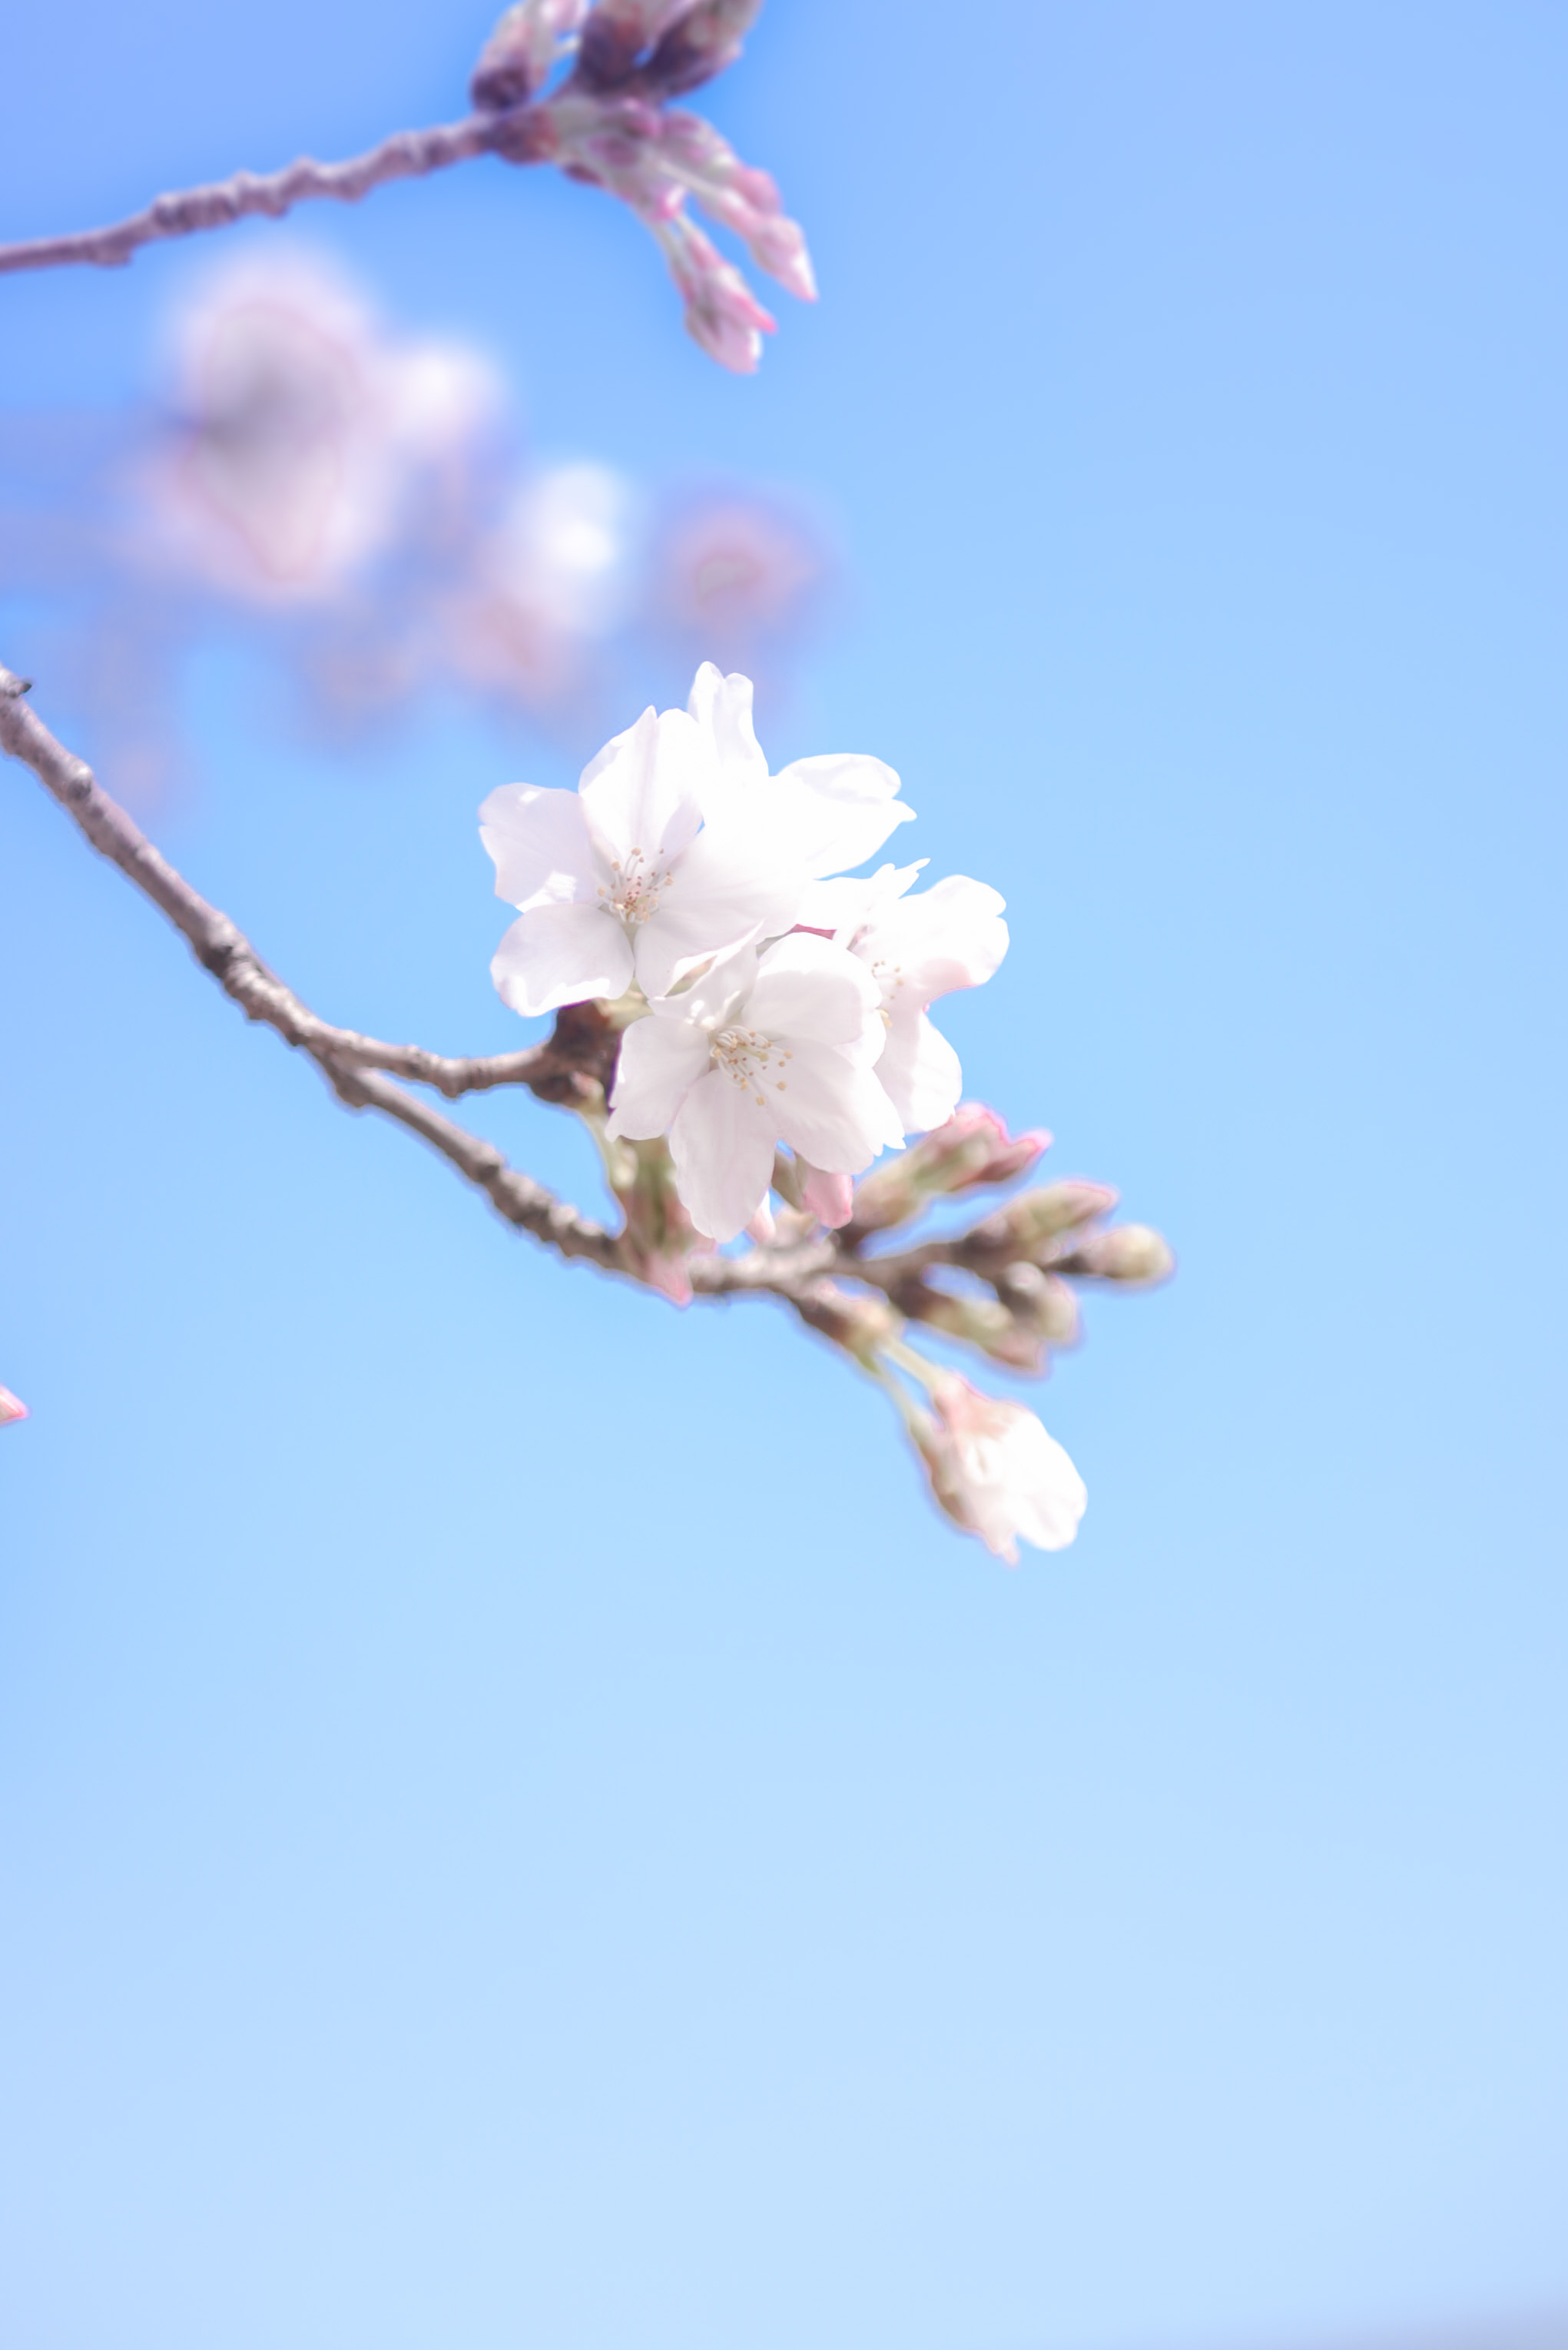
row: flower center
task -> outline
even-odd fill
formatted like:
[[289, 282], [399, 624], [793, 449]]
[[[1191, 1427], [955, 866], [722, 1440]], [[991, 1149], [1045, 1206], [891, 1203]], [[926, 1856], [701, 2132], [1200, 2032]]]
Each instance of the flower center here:
[[719, 1031], [712, 1039], [711, 1053], [712, 1066], [744, 1090], [750, 1092], [758, 1107], [765, 1106], [764, 1086], [779, 1091], [786, 1090], [785, 1065], [794, 1058], [793, 1052], [783, 1049], [776, 1040], [754, 1031], [732, 1025]]
[[607, 910], [613, 911], [628, 929], [635, 930], [657, 912], [662, 892], [672, 879], [672, 868], [660, 869], [646, 860], [640, 848], [632, 848], [624, 861], [611, 860], [609, 883], [598, 885], [597, 896]]

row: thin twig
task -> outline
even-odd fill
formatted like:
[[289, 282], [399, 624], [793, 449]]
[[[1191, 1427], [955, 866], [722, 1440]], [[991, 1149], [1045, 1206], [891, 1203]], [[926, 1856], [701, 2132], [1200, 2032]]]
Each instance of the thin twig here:
[[326, 198], [355, 203], [376, 187], [407, 177], [422, 176], [491, 151], [504, 151], [512, 161], [526, 160], [526, 129], [516, 120], [528, 109], [515, 109], [507, 113], [475, 114], [455, 123], [397, 133], [362, 155], [326, 165], [307, 157], [269, 175], [240, 171], [227, 180], [160, 196], [142, 211], [111, 226], [0, 246], [0, 274], [69, 265], [124, 265], [142, 245], [228, 224], [251, 215], [281, 216], [301, 201]]
[[26, 702], [26, 682], [0, 666], [0, 745], [28, 765], [74, 818], [93, 846], [130, 879], [184, 935], [199, 960], [250, 1018], [271, 1025], [292, 1045], [347, 1066], [367, 1066], [432, 1087], [449, 1097], [511, 1084], [524, 1084], [550, 1100], [571, 1099], [579, 1075], [590, 1093], [599, 1078], [587, 1047], [569, 1056], [557, 1040], [506, 1055], [452, 1057], [415, 1045], [394, 1045], [328, 1023], [314, 1013], [267, 967], [233, 920], [201, 897], [147, 839], [126, 811], [101, 788], [88, 765], [59, 743]]
[[488, 1061], [450, 1059], [414, 1046], [389, 1046], [322, 1021], [269, 971], [232, 920], [202, 899], [145, 837], [80, 760], [60, 744], [26, 702], [27, 682], [0, 666], [0, 746], [31, 768], [99, 851], [117, 866], [180, 930], [202, 964], [251, 1019], [271, 1024], [288, 1043], [316, 1059], [342, 1099], [354, 1107], [373, 1107], [420, 1135], [491, 1198], [502, 1215], [568, 1257], [586, 1256], [607, 1269], [623, 1269], [617, 1239], [508, 1164], [498, 1149], [469, 1134], [378, 1072], [387, 1069], [456, 1092], [506, 1082], [524, 1082], [554, 1101], [571, 1097], [574, 1085], [602, 1099], [603, 1024], [596, 1021], [581, 1033], [586, 1066], [574, 1066], [557, 1042]]

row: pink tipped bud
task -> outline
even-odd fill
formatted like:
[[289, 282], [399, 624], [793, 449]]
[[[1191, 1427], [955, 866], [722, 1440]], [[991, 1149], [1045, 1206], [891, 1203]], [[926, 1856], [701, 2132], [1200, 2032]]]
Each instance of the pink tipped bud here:
[[503, 15], [486, 42], [470, 85], [474, 106], [486, 111], [501, 111], [526, 102], [546, 82], [569, 37], [576, 32], [587, 11], [587, 0], [519, 0]]
[[672, 276], [684, 298], [686, 328], [699, 345], [721, 364], [736, 372], [753, 372], [760, 362], [763, 333], [775, 331], [776, 322], [755, 300], [740, 272], [723, 260], [706, 234], [683, 217], [650, 224], [663, 244]]
[[14, 1393], [0, 1386], [0, 1425], [25, 1419], [30, 1416], [27, 1407]]
[[857, 1236], [886, 1229], [918, 1216], [932, 1198], [1010, 1182], [1031, 1169], [1052, 1139], [1042, 1129], [1010, 1138], [1003, 1121], [986, 1107], [961, 1103], [951, 1118], [866, 1178], [857, 1189], [854, 1223]]
[[855, 1208], [855, 1196], [852, 1180], [847, 1174], [825, 1172], [802, 1160], [801, 1205], [829, 1230], [838, 1230], [849, 1222]]

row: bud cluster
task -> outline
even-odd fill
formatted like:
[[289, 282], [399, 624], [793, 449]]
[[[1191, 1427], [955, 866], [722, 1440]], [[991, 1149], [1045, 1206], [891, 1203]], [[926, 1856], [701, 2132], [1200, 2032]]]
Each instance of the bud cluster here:
[[[669, 104], [734, 63], [762, 0], [518, 0], [502, 17], [485, 45], [471, 84], [475, 108], [494, 118], [486, 144], [517, 164], [552, 161], [571, 177], [603, 188], [628, 204], [657, 238], [685, 303], [687, 329], [710, 355], [734, 371], [752, 372], [775, 321], [754, 297], [742, 275], [687, 215], [689, 198], [742, 239], [757, 264], [800, 299], [815, 299], [815, 285], [803, 232], [785, 213], [770, 174], [743, 163], [710, 123]], [[569, 62], [569, 72], [548, 88], [558, 66]]]

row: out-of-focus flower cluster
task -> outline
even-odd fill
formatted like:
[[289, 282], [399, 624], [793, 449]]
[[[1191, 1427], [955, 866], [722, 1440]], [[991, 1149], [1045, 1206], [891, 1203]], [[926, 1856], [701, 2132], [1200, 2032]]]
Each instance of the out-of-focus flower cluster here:
[[40, 432], [0, 431], [0, 593], [63, 604], [70, 623], [88, 619], [74, 665], [120, 790], [146, 798], [178, 761], [171, 717], [182, 648], [224, 621], [264, 635], [294, 674], [304, 715], [336, 737], [382, 726], [418, 696], [442, 688], [580, 732], [611, 702], [624, 660], [710, 646], [779, 675], [829, 573], [822, 532], [783, 501], [735, 487], [653, 494], [596, 460], [533, 463], [517, 448], [503, 380], [483, 356], [460, 343], [397, 336], [338, 268], [298, 250], [235, 263], [213, 276], [173, 322], [165, 399], [154, 411], [76, 421], [77, 465], [69, 466], [70, 420], [52, 420], [47, 438], [57, 462], [40, 463]]
[[24, 1419], [29, 1417], [28, 1409], [15, 1394], [4, 1387], [0, 1387], [0, 1426]]
[[[865, 1244], [958, 1193], [1010, 1183], [1033, 1165], [1049, 1137], [1011, 1137], [989, 1110], [962, 1106], [959, 1057], [929, 1017], [935, 998], [989, 980], [1009, 945], [1002, 897], [986, 884], [959, 875], [917, 889], [922, 862], [853, 876], [911, 816], [893, 771], [873, 756], [840, 753], [798, 760], [773, 775], [753, 728], [753, 681], [703, 663], [685, 710], [648, 711], [591, 759], [575, 792], [514, 784], [490, 795], [480, 816], [500, 896], [519, 910], [492, 964], [502, 998], [525, 1017], [591, 1002], [621, 1033], [598, 1135], [642, 1276], [680, 1302], [691, 1295], [686, 1260], [745, 1235], [759, 1244], [842, 1232], [850, 1270]], [[1169, 1270], [1162, 1242], [1133, 1226], [1090, 1232], [1115, 1202], [1104, 1186], [1069, 1181], [1021, 1194], [962, 1232], [909, 1258], [858, 1259], [871, 1298], [829, 1290], [811, 1319], [892, 1391], [943, 1509], [1002, 1555], [1015, 1556], [1018, 1537], [1049, 1549], [1071, 1541], [1085, 1503], [1075, 1469], [1032, 1413], [982, 1395], [909, 1345], [911, 1322], [1021, 1372], [1044, 1370], [1049, 1345], [1071, 1343], [1077, 1326], [1069, 1275], [1147, 1282]], [[867, 1174], [882, 1151], [903, 1153]]]
[[743, 163], [710, 122], [669, 102], [711, 80], [735, 60], [762, 0], [520, 0], [502, 16], [483, 51], [471, 86], [476, 107], [505, 120], [495, 150], [518, 162], [552, 161], [575, 179], [602, 187], [627, 203], [658, 240], [684, 303], [687, 329], [711, 356], [734, 371], [752, 372], [776, 323], [687, 211], [690, 199], [743, 243], [756, 265], [800, 299], [815, 300], [816, 286], [802, 230], [784, 213], [777, 186], [767, 172]]

